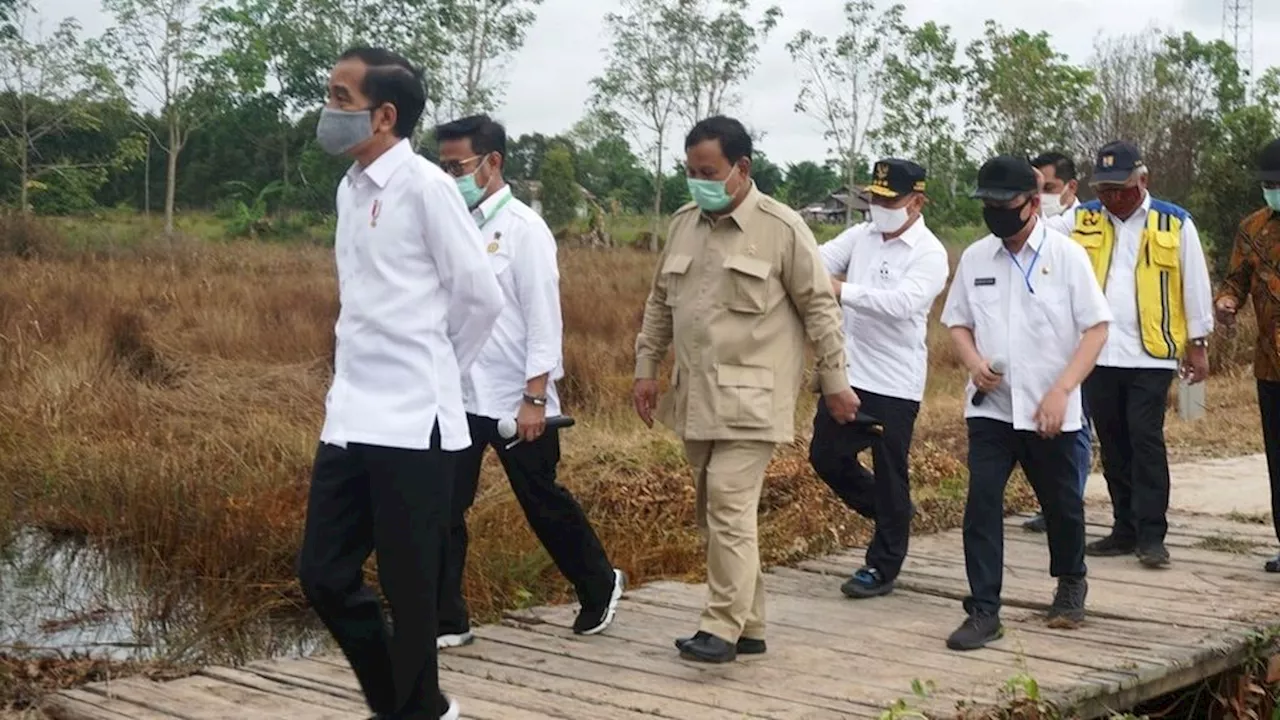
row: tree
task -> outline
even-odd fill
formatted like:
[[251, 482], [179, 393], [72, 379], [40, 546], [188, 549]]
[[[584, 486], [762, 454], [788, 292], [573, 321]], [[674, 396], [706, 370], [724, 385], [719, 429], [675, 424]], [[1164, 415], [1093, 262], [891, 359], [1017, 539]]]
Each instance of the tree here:
[[672, 0], [662, 10], [664, 17], [663, 25], [676, 45], [677, 60], [680, 70], [680, 115], [691, 125], [704, 118], [719, 114], [736, 102], [735, 88], [749, 77], [756, 67], [759, 44], [767, 38], [783, 13], [777, 5], [768, 7], [754, 25], [746, 16], [750, 0]]
[[[844, 32], [833, 39], [815, 34], [808, 30], [801, 31], [786, 47], [801, 71], [801, 87], [795, 106], [796, 112], [806, 114], [820, 122], [826, 139], [832, 144], [831, 150], [839, 160], [845, 185], [853, 187], [870, 133], [877, 127], [886, 66], [889, 58], [897, 54], [903, 35], [903, 4], [894, 4], [877, 16], [874, 0], [848, 0], [844, 5]], [[851, 221], [853, 212], [850, 208], [845, 221]]]
[[1089, 66], [1094, 75], [1094, 87], [1099, 102], [1097, 114], [1074, 125], [1075, 130], [1072, 145], [1080, 160], [1086, 160], [1108, 142], [1121, 139], [1135, 143], [1151, 157], [1160, 157], [1166, 152], [1167, 116], [1156, 72], [1156, 60], [1162, 46], [1160, 33], [1156, 29], [1140, 33], [1120, 36], [1097, 41]]
[[623, 13], [608, 13], [605, 24], [612, 43], [606, 51], [608, 60], [604, 73], [592, 81], [594, 92], [592, 103], [599, 112], [607, 112], [647, 149], [653, 181], [653, 231], [650, 238], [650, 249], [655, 251], [659, 248], [662, 210], [664, 152], [672, 119], [676, 116], [686, 75], [680, 64], [679, 37], [673, 33], [663, 0], [623, 0]]
[[436, 121], [440, 122], [480, 112], [494, 111], [503, 86], [497, 75], [508, 58], [522, 47], [528, 30], [536, 19], [535, 9], [543, 0], [441, 0], [441, 16], [446, 35], [454, 40], [453, 52], [445, 54], [440, 79], [441, 101], [437, 108]]
[[177, 191], [178, 159], [191, 134], [209, 115], [209, 105], [201, 101], [218, 95], [210, 77], [201, 75], [206, 58], [207, 38], [196, 31], [203, 12], [209, 7], [206, 0], [104, 0], [104, 8], [114, 17], [116, 24], [104, 35], [103, 46], [106, 56], [127, 88], [141, 93], [157, 106], [165, 127], [164, 135], [154, 133], [150, 124], [140, 123], [140, 127], [149, 134], [166, 155], [165, 232], [171, 234], [174, 229], [174, 214]]
[[884, 123], [874, 134], [876, 143], [883, 153], [911, 159], [925, 167], [929, 175], [928, 191], [935, 203], [931, 212], [944, 222], [951, 219], [957, 202], [969, 200], [957, 191], [960, 168], [969, 160], [953, 119], [964, 80], [964, 72], [956, 63], [957, 45], [948, 28], [929, 21], [907, 33], [902, 53], [887, 59], [884, 90]]
[[841, 176], [829, 166], [818, 165], [810, 160], [787, 165], [786, 178], [780, 193], [790, 205], [798, 208], [822, 201], [841, 185]]
[[41, 179], [57, 174], [65, 183], [74, 184], [91, 195], [104, 180], [101, 170], [111, 162], [127, 162], [136, 152], [136, 143], [124, 143], [101, 157], [72, 159], [52, 152], [51, 141], [71, 132], [82, 130], [97, 131], [100, 122], [99, 112], [110, 96], [101, 69], [89, 63], [79, 39], [79, 24], [72, 18], [64, 19], [50, 35], [44, 36], [30, 0], [18, 0], [6, 8], [6, 20], [13, 31], [0, 34], [0, 119], [0, 159], [18, 168], [18, 204], [21, 212], [31, 212], [30, 191], [44, 187]]
[[1219, 277], [1226, 269], [1236, 228], [1241, 220], [1262, 205], [1256, 177], [1257, 158], [1265, 144], [1274, 139], [1278, 128], [1275, 115], [1266, 106], [1256, 105], [1230, 111], [1223, 117], [1217, 142], [1199, 161], [1193, 189], [1188, 202], [1215, 270]]
[[757, 188], [766, 195], [776, 196], [784, 181], [783, 170], [770, 160], [764, 152], [756, 151], [752, 160], [751, 176]]
[[1048, 33], [1030, 34], [1022, 29], [1007, 33], [993, 21], [987, 21], [984, 36], [970, 44], [966, 51], [971, 64], [967, 74], [968, 91], [968, 124], [970, 141], [988, 154], [1003, 153], [1033, 156], [1049, 148], [1064, 148], [1071, 138], [1069, 127], [1097, 113], [1099, 101], [1092, 89], [1093, 77], [1089, 70], [1071, 65], [1065, 56], [1052, 48]]
[[582, 194], [576, 182], [572, 156], [568, 148], [557, 144], [548, 151], [541, 168], [540, 179], [542, 187], [541, 199], [544, 218], [553, 231], [559, 231], [570, 225], [576, 217]]

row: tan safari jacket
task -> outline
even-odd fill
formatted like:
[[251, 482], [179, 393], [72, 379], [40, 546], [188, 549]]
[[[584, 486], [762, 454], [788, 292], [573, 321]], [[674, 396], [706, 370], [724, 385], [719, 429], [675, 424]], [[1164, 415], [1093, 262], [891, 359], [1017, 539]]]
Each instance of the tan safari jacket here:
[[824, 395], [848, 389], [841, 311], [811, 231], [796, 212], [753, 187], [744, 202], [732, 213], [713, 221], [692, 203], [675, 212], [645, 308], [643, 325], [636, 342], [636, 379], [654, 379], [669, 347], [674, 343], [675, 361], [671, 390], [661, 400], [656, 417], [686, 441], [754, 440], [784, 443], [793, 441], [795, 405], [803, 374], [805, 338], [816, 347], [817, 381]]

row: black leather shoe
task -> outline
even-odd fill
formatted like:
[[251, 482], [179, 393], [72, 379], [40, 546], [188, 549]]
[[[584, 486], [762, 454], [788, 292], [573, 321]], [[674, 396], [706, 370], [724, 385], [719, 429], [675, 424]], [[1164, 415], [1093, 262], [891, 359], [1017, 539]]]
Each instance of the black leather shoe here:
[[687, 660], [709, 663], [725, 663], [735, 661], [737, 654], [737, 646], [709, 633], [698, 633], [686, 642], [679, 646], [680, 656]]
[[1135, 541], [1119, 538], [1112, 534], [1086, 545], [1085, 552], [1087, 556], [1102, 557], [1115, 557], [1133, 554], [1137, 548]]
[[[741, 655], [749, 655], [764, 654], [767, 650], [766, 640], [742, 637], [737, 641], [736, 646], [737, 653]], [[675, 645], [677, 649], [683, 650], [684, 645], [697, 638], [710, 635], [702, 631], [698, 631], [693, 637], [679, 638], [675, 639]]]
[[1170, 565], [1170, 555], [1163, 543], [1157, 543], [1144, 547], [1140, 547], [1137, 551], [1137, 555], [1140, 562], [1144, 567], [1155, 569], [1163, 568]]

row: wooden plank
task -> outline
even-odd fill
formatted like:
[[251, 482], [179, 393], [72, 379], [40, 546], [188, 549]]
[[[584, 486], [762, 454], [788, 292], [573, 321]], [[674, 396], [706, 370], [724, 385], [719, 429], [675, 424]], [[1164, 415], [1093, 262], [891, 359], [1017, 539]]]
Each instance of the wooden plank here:
[[[290, 676], [313, 686], [330, 685], [344, 690], [349, 697], [363, 698], [358, 682], [345, 661], [340, 658], [327, 657], [302, 659], [276, 663], [271, 670], [274, 675]], [[549, 715], [512, 706], [495, 697], [480, 698], [452, 692], [447, 688], [443, 689], [464, 708], [464, 718], [480, 720], [545, 720]]]
[[134, 718], [172, 718], [172, 716], [129, 714], [134, 710], [147, 712], [141, 708], [121, 703], [114, 703], [110, 706], [100, 702], [102, 699], [75, 689], [63, 691], [45, 698], [40, 707], [42, 715], [53, 720], [130, 720]]
[[[247, 717], [243, 707], [231, 702], [197, 689], [181, 687], [174, 682], [160, 683], [138, 678], [125, 678], [109, 684], [97, 684], [86, 686], [86, 691], [108, 698], [118, 698], [151, 710], [187, 720], [237, 720]], [[280, 703], [274, 711], [276, 717], [287, 719], [313, 717], [295, 712], [300, 708], [295, 704]]]
[[284, 694], [267, 692], [241, 684], [228, 682], [212, 677], [197, 675], [161, 684], [167, 690], [189, 690], [206, 694], [226, 701], [245, 711], [251, 711], [264, 717], [287, 718], [323, 720], [345, 720], [364, 709], [359, 707], [339, 709], [323, 705], [318, 705]]
[[505, 705], [558, 718], [589, 718], [599, 720], [651, 720], [653, 715], [615, 706], [584, 702], [570, 697], [544, 692], [452, 671], [442, 670], [440, 674], [441, 686], [463, 698], [491, 698]]
[[231, 668], [212, 667], [202, 669], [199, 674], [205, 677], [293, 699], [317, 707], [346, 712], [367, 713], [368, 709], [364, 702], [348, 697], [343, 697], [327, 692], [322, 692], [267, 678], [251, 672]]

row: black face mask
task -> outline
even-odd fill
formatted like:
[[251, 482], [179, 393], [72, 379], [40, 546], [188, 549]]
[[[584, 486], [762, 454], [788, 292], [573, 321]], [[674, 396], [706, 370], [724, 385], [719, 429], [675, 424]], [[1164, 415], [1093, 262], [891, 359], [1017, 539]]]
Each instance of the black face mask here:
[[998, 238], [1007, 239], [1016, 235], [1025, 228], [1030, 220], [1020, 217], [1029, 200], [1013, 208], [996, 208], [984, 205], [983, 218], [988, 228]]

